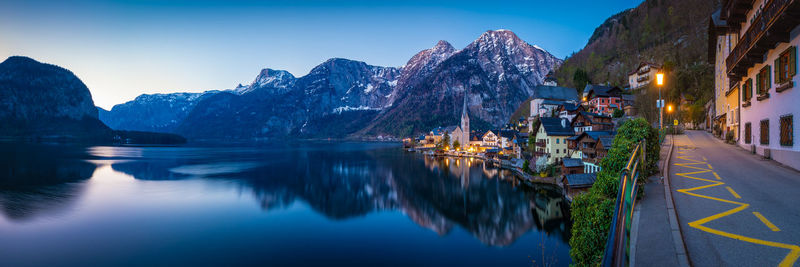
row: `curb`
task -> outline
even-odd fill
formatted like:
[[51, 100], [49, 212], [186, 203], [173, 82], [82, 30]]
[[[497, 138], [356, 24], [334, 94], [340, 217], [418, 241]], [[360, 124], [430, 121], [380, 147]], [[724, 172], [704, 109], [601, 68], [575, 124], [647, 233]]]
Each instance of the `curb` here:
[[673, 135], [669, 138], [671, 142], [668, 155], [664, 166], [662, 175], [664, 176], [664, 186], [667, 209], [668, 216], [672, 233], [672, 237], [674, 244], [677, 259], [680, 266], [691, 266], [681, 230], [676, 212], [671, 190], [669, 173], [671, 156], [674, 149], [675, 141]]

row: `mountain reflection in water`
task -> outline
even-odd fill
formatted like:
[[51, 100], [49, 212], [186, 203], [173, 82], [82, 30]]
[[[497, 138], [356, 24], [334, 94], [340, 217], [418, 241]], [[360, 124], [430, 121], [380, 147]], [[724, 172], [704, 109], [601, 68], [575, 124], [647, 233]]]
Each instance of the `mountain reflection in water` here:
[[[154, 148], [126, 147], [68, 147], [20, 145], [2, 145], [2, 162], [0, 166], [0, 207], [7, 221], [23, 224], [39, 216], [67, 216], [94, 179], [107, 179], [98, 175], [100, 167], [109, 166], [112, 172], [130, 175], [138, 181], [149, 181], [148, 188], [158, 186], [159, 181], [201, 181], [235, 187], [237, 192], [251, 194], [264, 212], [291, 210], [299, 202], [332, 221], [347, 221], [385, 212], [399, 212], [415, 223], [443, 237], [449, 236], [455, 229], [462, 229], [487, 246], [501, 248], [510, 246], [527, 233], [538, 232], [555, 238], [559, 246], [566, 247], [570, 231], [568, 208], [557, 188], [545, 185], [523, 186], [511, 172], [491, 167], [478, 159], [434, 158], [401, 151], [395, 144], [355, 143], [298, 143], [267, 147], [176, 147]], [[568, 264], [568, 249], [555, 252], [560, 265]], [[530, 255], [542, 254], [539, 247], [530, 247]]]

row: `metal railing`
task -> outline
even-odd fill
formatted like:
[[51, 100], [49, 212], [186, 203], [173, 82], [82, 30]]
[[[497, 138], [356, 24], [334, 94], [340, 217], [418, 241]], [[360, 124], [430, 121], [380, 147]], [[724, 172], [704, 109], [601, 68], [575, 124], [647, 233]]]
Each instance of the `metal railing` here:
[[628, 266], [630, 257], [629, 253], [630, 229], [632, 224], [633, 214], [633, 210], [636, 204], [636, 200], [638, 188], [637, 180], [641, 172], [645, 165], [645, 147], [646, 143], [644, 139], [638, 142], [634, 149], [632, 154], [620, 175], [620, 183], [610, 230], [603, 257], [602, 266]]

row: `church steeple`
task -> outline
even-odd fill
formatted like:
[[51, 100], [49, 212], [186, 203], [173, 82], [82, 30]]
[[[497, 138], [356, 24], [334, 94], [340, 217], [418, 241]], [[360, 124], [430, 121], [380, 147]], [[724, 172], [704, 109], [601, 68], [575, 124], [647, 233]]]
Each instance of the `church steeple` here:
[[463, 108], [462, 106], [461, 125], [462, 135], [459, 141], [463, 149], [469, 147], [469, 137], [470, 133], [469, 124], [469, 120], [467, 104], [467, 97], [468, 95], [466, 91], [464, 93]]

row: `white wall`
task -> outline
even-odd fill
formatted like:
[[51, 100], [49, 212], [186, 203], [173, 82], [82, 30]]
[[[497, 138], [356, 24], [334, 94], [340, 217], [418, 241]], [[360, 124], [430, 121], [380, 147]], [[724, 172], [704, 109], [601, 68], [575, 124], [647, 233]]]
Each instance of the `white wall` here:
[[[777, 86], [773, 72], [772, 86], [768, 91], [770, 98], [759, 101], [756, 98], [756, 75], [766, 64], [773, 65], [776, 58], [790, 46], [800, 46], [800, 25], [790, 33], [790, 43], [779, 43], [776, 48], [768, 51], [768, 56], [764, 62], [748, 69], [748, 76], [741, 80], [746, 81], [749, 77], [754, 81], [753, 96], [750, 101], [751, 106], [740, 108], [741, 114], [741, 131], [740, 146], [749, 150], [751, 144], [745, 144], [745, 123], [751, 122], [751, 128], [752, 144], [756, 145], [758, 154], [763, 155], [764, 148], [770, 148], [773, 158], [777, 161], [790, 166], [796, 169], [800, 169], [800, 142], [798, 138], [800, 115], [800, 80], [800, 74], [793, 76], [794, 87], [779, 93], [775, 90]], [[794, 143], [792, 147], [780, 146], [780, 117], [788, 114], [793, 114], [794, 134]], [[760, 120], [769, 119], [769, 145], [760, 145]], [[771, 72], [776, 66], [771, 66]]]

